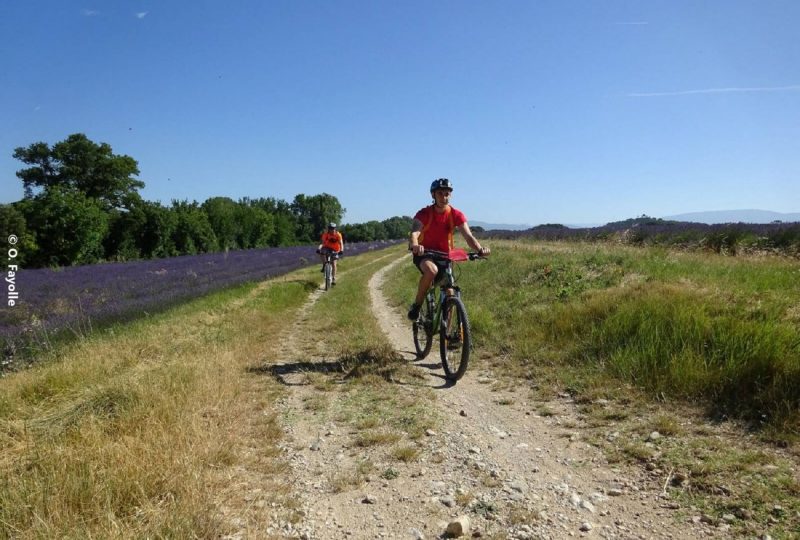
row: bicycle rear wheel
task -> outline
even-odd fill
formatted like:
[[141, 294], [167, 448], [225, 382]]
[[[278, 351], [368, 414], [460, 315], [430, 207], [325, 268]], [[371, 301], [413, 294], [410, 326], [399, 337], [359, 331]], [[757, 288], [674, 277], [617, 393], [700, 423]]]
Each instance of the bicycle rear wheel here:
[[415, 348], [418, 360], [424, 358], [429, 354], [432, 347], [433, 335], [433, 303], [427, 297], [421, 308], [420, 315], [412, 324], [412, 331]]
[[442, 314], [442, 322], [440, 330], [440, 354], [444, 371], [447, 379], [453, 381], [459, 380], [467, 370], [471, 346], [471, 331], [465, 307], [461, 299], [455, 296], [446, 298]]
[[332, 278], [332, 266], [330, 262], [326, 262], [324, 267], [325, 285], [325, 289], [326, 291], [331, 288]]

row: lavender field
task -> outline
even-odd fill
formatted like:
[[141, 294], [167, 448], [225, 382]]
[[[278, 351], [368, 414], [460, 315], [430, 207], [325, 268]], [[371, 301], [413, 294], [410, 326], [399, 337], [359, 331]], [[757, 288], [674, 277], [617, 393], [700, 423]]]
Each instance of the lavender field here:
[[[18, 303], [12, 307], [4, 307], [0, 314], [0, 336], [4, 351], [1, 365], [7, 367], [28, 347], [46, 345], [53, 337], [66, 334], [84, 335], [95, 326], [124, 320], [155, 312], [193, 298], [228, 287], [281, 275], [319, 262], [314, 246], [295, 246], [291, 247], [244, 250], [121, 263], [112, 263], [50, 269], [20, 269], [17, 275]], [[348, 243], [346, 255], [350, 256], [390, 246], [399, 241]]]

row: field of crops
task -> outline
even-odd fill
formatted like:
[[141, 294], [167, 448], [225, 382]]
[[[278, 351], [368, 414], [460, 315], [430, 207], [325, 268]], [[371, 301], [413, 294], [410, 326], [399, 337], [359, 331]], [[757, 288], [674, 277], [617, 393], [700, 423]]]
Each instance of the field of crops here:
[[[319, 262], [313, 245], [245, 250], [121, 263], [98, 264], [54, 269], [21, 269], [17, 274], [16, 290], [20, 293], [17, 305], [0, 310], [0, 335], [4, 348], [2, 367], [8, 368], [26, 347], [45, 347], [55, 336], [67, 334], [84, 335], [97, 325], [124, 320], [161, 310], [177, 303], [227, 287], [277, 276]], [[389, 246], [397, 241], [348, 243], [346, 255], [353, 255]]]

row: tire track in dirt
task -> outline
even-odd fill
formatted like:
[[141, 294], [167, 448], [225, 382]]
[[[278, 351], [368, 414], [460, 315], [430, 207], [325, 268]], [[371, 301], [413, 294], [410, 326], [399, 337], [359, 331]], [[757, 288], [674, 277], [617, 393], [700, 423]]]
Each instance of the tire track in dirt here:
[[[291, 465], [291, 473], [286, 481], [292, 486], [295, 497], [293, 508], [279, 507], [272, 510], [273, 525], [266, 532], [281, 537], [316, 539], [339, 538], [357, 539], [388, 538], [409, 538], [409, 523], [414, 522], [422, 530], [427, 525], [416, 517], [430, 513], [419, 509], [430, 502], [424, 496], [421, 501], [416, 494], [428, 490], [406, 485], [429, 482], [418, 473], [419, 467], [386, 463], [383, 449], [360, 447], [354, 440], [358, 433], [344, 421], [336, 418], [336, 405], [329, 402], [343, 396], [337, 391], [324, 391], [315, 386], [332, 380], [335, 385], [343, 384], [338, 359], [327, 357], [324, 344], [315, 341], [317, 335], [309, 325], [309, 315], [317, 302], [326, 292], [321, 288], [313, 291], [298, 312], [289, 330], [279, 338], [282, 344], [278, 358], [271, 367], [273, 373], [290, 391], [279, 401], [286, 438], [282, 446], [285, 458]], [[380, 478], [380, 471], [390, 470], [393, 465], [402, 477], [393, 482]], [[372, 263], [396, 256], [391, 254], [377, 259]], [[369, 464], [368, 472], [363, 472], [365, 464]]]
[[[359, 389], [345, 390], [337, 360], [325, 356], [324, 344], [316, 343], [307, 318], [324, 292], [316, 289], [297, 313], [289, 330], [282, 336], [279, 357], [270, 368], [288, 390], [280, 402], [286, 438], [280, 447], [291, 469], [286, 478], [294, 493], [292, 504], [269, 509], [271, 521], [268, 536], [309, 539], [440, 538], [451, 521], [463, 515], [469, 518], [471, 535], [522, 540], [574, 537], [663, 539], [717, 536], [717, 531], [705, 525], [678, 521], [676, 503], [662, 496], [661, 487], [635, 469], [609, 465], [601, 452], [581, 439], [579, 415], [568, 398], [547, 403], [554, 416], [538, 417], [524, 391], [498, 393], [491, 390], [492, 376], [473, 364], [459, 384], [446, 386], [435, 350], [426, 360], [416, 362], [409, 322], [390, 307], [381, 290], [387, 274], [399, 264], [410, 264], [409, 256], [396, 257], [374, 273], [369, 282], [372, 311], [395, 350], [424, 376], [419, 383], [393, 385], [385, 391], [431, 404], [431, 415], [440, 419], [440, 426], [415, 443], [418, 454], [416, 461], [404, 464], [386, 458], [386, 450], [357, 445], [358, 429], [339, 416], [340, 401]], [[341, 391], [318, 388], [319, 384], [341, 385]], [[371, 465], [365, 473], [358, 470], [365, 462]]]
[[[562, 538], [568, 536], [595, 536], [603, 538], [692, 538], [716, 536], [717, 531], [700, 523], [689, 523], [675, 512], [681, 508], [662, 491], [662, 487], [635, 469], [609, 464], [601, 451], [582, 440], [580, 428], [581, 421], [570, 399], [559, 399], [546, 405], [556, 413], [545, 418], [535, 414], [524, 391], [498, 393], [491, 390], [492, 373], [480, 372], [473, 363], [457, 385], [443, 385], [442, 367], [432, 368], [439, 361], [435, 343], [432, 352], [422, 363], [430, 387], [436, 388], [438, 411], [445, 425], [441, 438], [451, 460], [469, 463], [458, 473], [466, 476], [452, 482], [474, 490], [472, 504], [451, 514], [467, 511], [481, 534], [505, 534], [510, 538]], [[409, 360], [415, 361], [410, 323], [392, 309], [381, 291], [386, 275], [398, 264], [411, 262], [407, 255], [380, 269], [369, 282], [373, 311], [396, 351]]]

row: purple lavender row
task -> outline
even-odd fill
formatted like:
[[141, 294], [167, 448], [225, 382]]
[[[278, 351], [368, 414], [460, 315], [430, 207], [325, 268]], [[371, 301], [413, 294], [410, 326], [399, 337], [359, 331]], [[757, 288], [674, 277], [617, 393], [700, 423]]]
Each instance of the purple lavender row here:
[[[93, 325], [134, 318], [227, 287], [277, 276], [320, 262], [313, 246], [287, 247], [243, 250], [122, 263], [112, 263], [50, 269], [20, 269], [17, 280], [20, 299], [16, 306], [0, 309], [0, 340], [4, 342], [6, 357], [11, 356], [16, 345], [65, 331], [84, 333]], [[348, 244], [346, 254], [350, 256], [393, 245], [399, 241], [374, 241]]]

